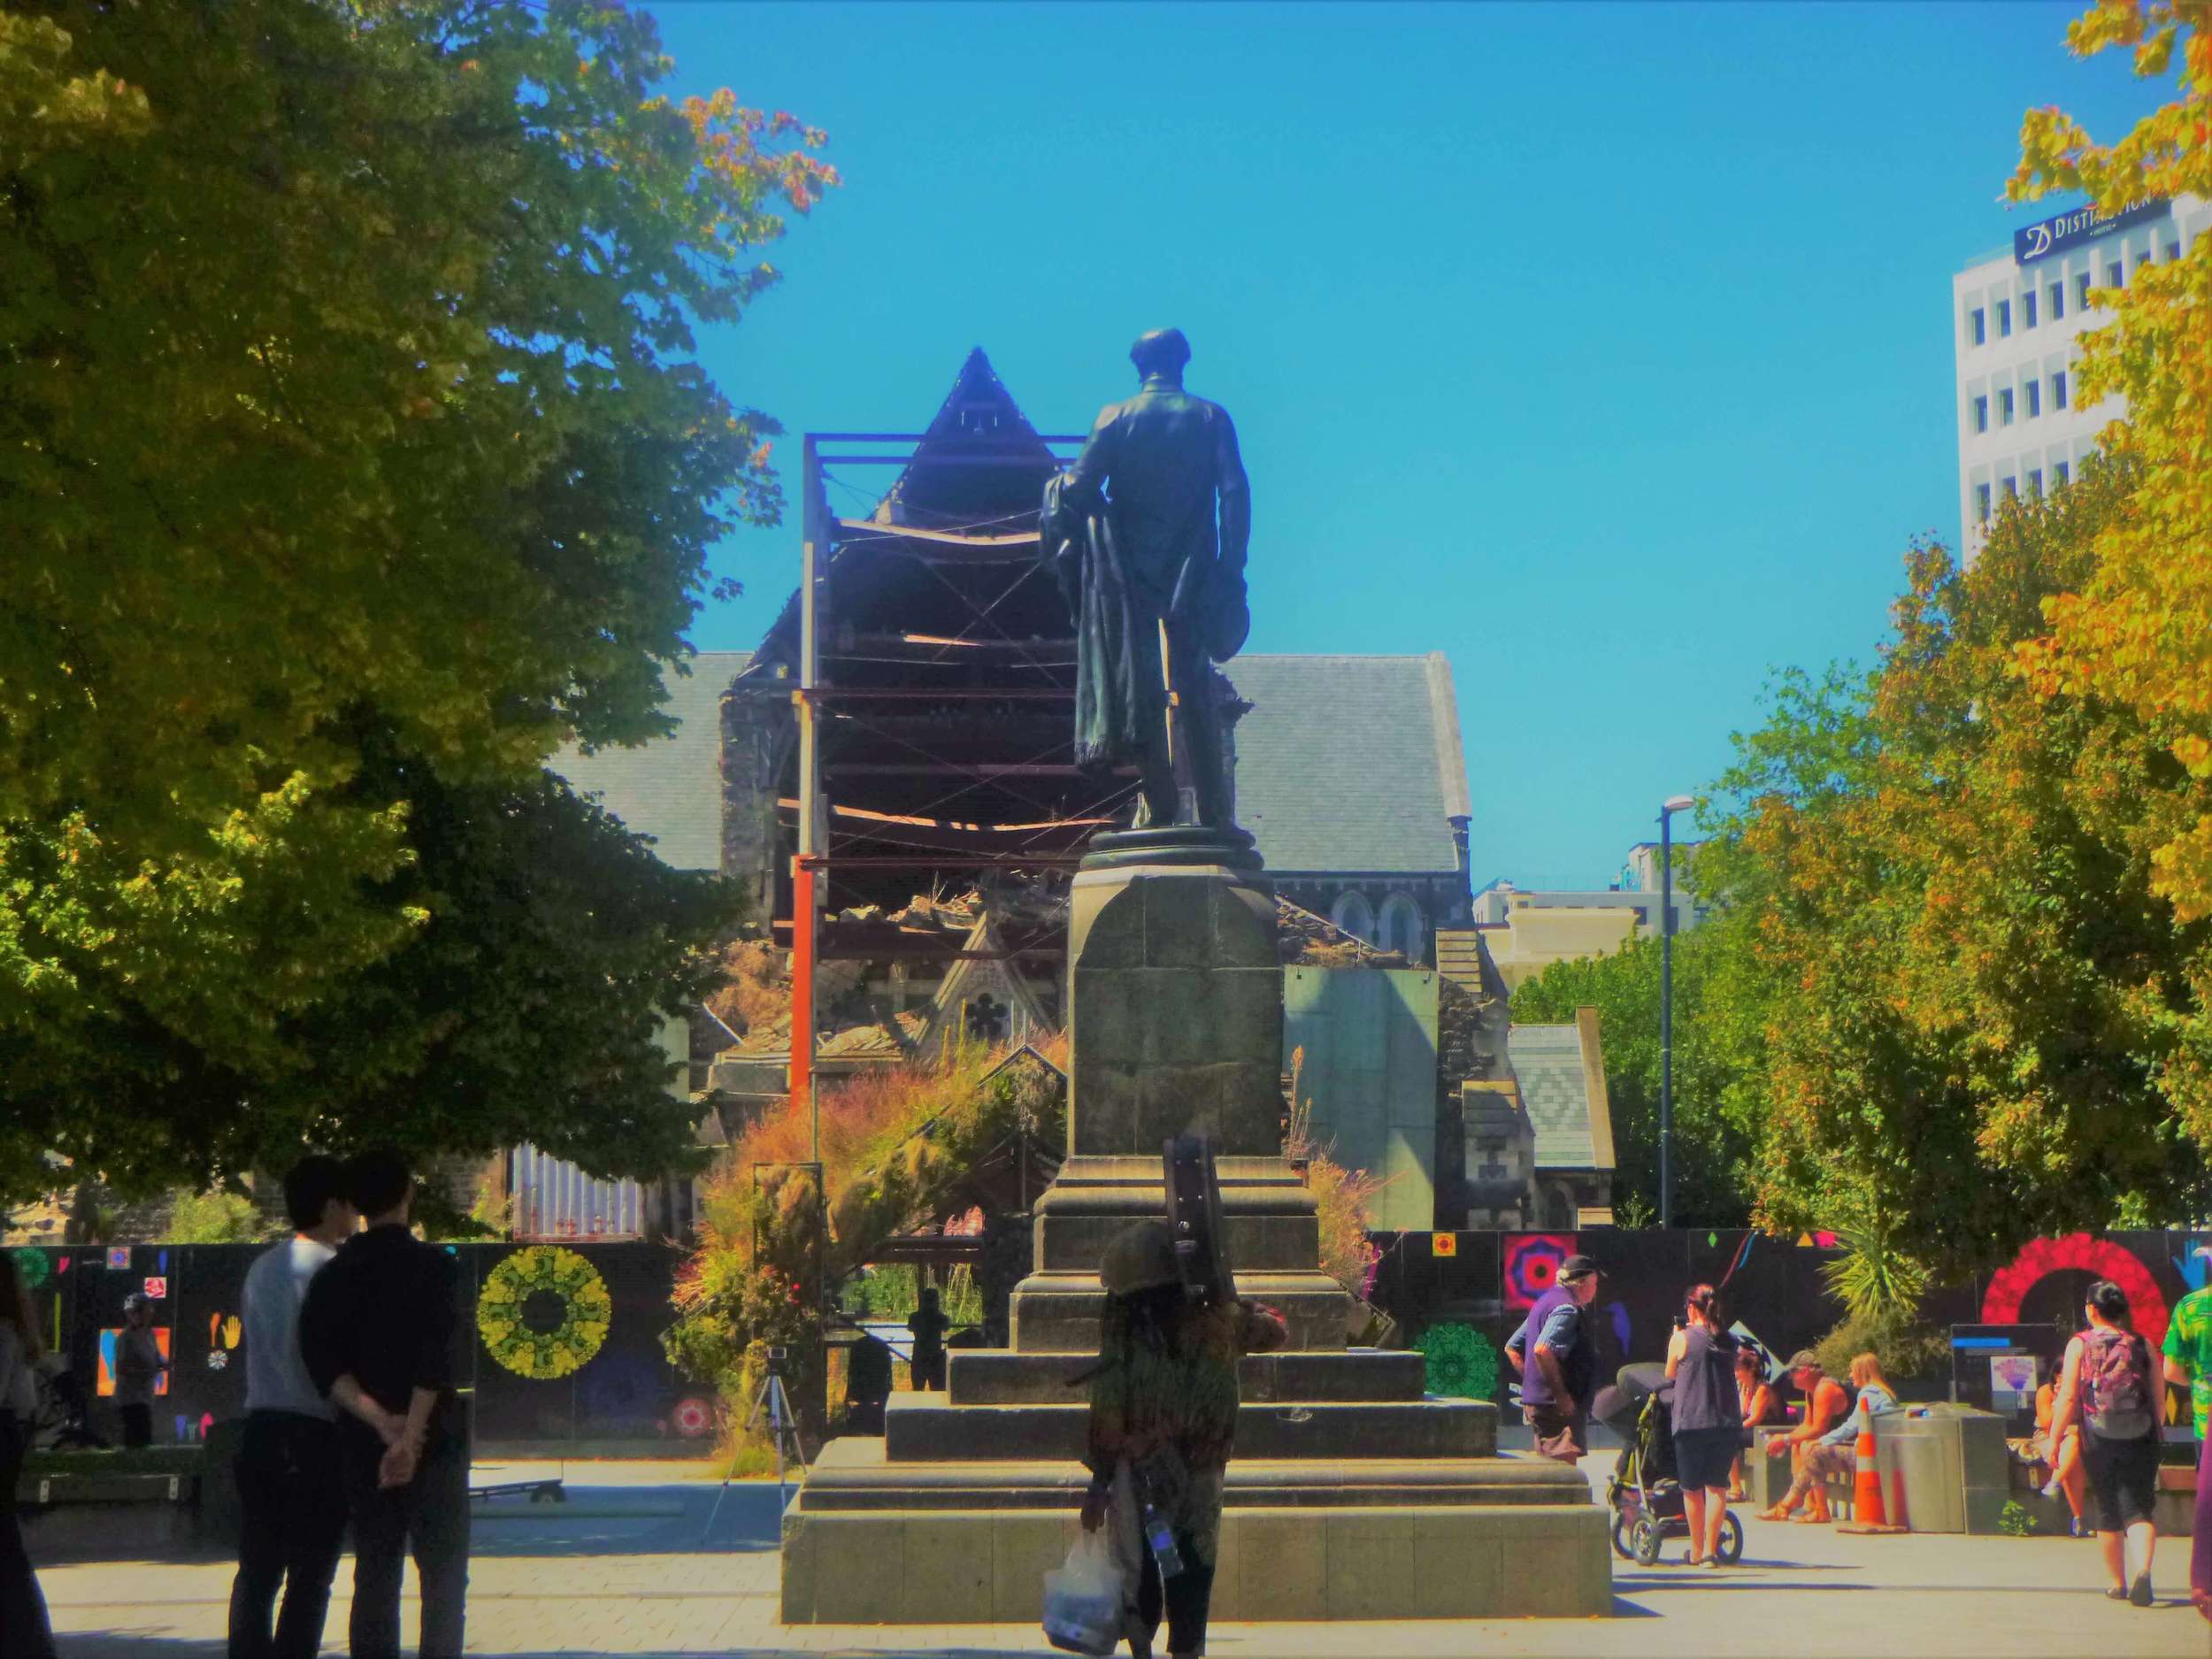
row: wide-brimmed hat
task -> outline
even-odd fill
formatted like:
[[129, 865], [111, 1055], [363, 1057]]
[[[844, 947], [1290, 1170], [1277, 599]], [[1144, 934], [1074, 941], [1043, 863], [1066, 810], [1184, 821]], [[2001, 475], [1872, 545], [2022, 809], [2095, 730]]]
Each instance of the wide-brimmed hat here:
[[1173, 1234], [1164, 1222], [1148, 1220], [1133, 1223], [1115, 1234], [1103, 1252], [1100, 1271], [1104, 1288], [1112, 1294], [1125, 1295], [1179, 1282], [1179, 1276], [1175, 1254]]

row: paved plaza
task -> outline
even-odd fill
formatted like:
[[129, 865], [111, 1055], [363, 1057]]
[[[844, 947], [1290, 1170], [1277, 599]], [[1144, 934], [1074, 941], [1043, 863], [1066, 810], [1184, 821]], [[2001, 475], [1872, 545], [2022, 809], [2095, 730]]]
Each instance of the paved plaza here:
[[[1216, 1659], [1304, 1659], [1339, 1655], [1397, 1659], [1447, 1655], [1761, 1655], [1763, 1659], [1866, 1659], [1866, 1655], [2212, 1655], [2212, 1629], [2185, 1605], [2186, 1540], [2163, 1546], [2154, 1575], [2161, 1604], [2147, 1612], [2103, 1601], [2094, 1545], [2062, 1540], [1848, 1538], [1826, 1528], [1750, 1523], [1744, 1565], [1720, 1573], [1680, 1566], [1680, 1544], [1650, 1571], [1617, 1561], [1615, 1617], [1607, 1620], [1217, 1625], [1208, 1644]], [[1047, 1653], [1035, 1626], [783, 1627], [777, 1618], [776, 1492], [772, 1484], [733, 1484], [709, 1537], [704, 1531], [717, 1486], [693, 1464], [570, 1464], [570, 1502], [556, 1507], [505, 1501], [477, 1524], [470, 1600], [470, 1653], [509, 1656], [577, 1654], [748, 1655]], [[198, 1659], [220, 1652], [230, 1571], [226, 1563], [67, 1564], [42, 1573], [65, 1659]], [[342, 1654], [350, 1563], [341, 1567], [326, 1651]], [[1609, 1457], [1584, 1465], [1600, 1482]]]

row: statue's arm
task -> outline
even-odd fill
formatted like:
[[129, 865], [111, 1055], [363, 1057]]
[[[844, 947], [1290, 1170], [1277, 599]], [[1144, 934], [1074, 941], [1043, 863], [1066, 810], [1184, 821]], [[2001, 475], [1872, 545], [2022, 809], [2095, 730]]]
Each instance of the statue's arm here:
[[1217, 478], [1220, 539], [1220, 561], [1227, 572], [1241, 578], [1246, 564], [1251, 523], [1250, 486], [1241, 460], [1233, 424], [1225, 410], [1219, 416], [1217, 442]]

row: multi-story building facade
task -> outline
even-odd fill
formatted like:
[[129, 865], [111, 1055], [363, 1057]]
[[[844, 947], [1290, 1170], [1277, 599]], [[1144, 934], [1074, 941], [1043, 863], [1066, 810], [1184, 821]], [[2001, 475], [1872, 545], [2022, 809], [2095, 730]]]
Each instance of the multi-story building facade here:
[[2016, 232], [2012, 247], [1977, 257], [1953, 277], [1962, 549], [1969, 561], [1978, 553], [1994, 514], [2008, 496], [2038, 496], [2069, 481], [2106, 425], [2124, 411], [2117, 396], [2085, 404], [2078, 394], [2078, 335], [2109, 318], [2092, 299], [2096, 291], [2121, 288], [2147, 264], [2176, 261], [2212, 221], [2212, 205], [2186, 196], [2140, 204], [2106, 218], [2086, 206], [2039, 220]]

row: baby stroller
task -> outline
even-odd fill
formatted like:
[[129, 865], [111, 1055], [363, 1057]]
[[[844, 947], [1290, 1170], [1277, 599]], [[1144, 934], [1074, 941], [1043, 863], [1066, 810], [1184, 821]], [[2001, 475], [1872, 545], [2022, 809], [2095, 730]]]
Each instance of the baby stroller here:
[[[1646, 1566], [1657, 1563], [1664, 1539], [1688, 1535], [1684, 1499], [1676, 1476], [1671, 1413], [1672, 1388], [1661, 1364], [1643, 1363], [1622, 1367], [1615, 1385], [1600, 1391], [1593, 1405], [1597, 1420], [1623, 1437], [1624, 1445], [1607, 1487], [1608, 1502], [1614, 1514], [1610, 1538], [1617, 1555]], [[1738, 1517], [1731, 1509], [1724, 1515], [1717, 1553], [1723, 1563], [1733, 1565], [1742, 1555], [1743, 1533]]]

